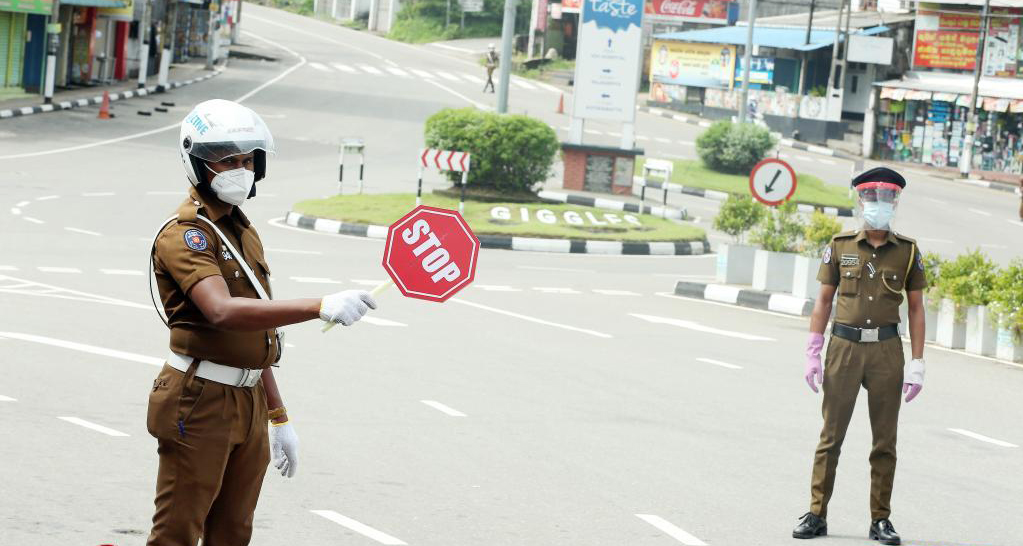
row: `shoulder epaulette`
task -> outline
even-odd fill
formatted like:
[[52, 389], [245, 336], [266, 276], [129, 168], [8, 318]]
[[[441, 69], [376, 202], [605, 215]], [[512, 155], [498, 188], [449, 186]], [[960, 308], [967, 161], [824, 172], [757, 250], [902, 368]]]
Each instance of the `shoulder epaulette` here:
[[177, 211], [178, 215], [178, 223], [195, 223], [197, 220], [198, 211], [202, 206], [195, 201], [189, 199], [182, 204]]
[[846, 238], [852, 237], [857, 235], [858, 231], [854, 230], [852, 231], [848, 231], [839, 233], [833, 236], [833, 240], [841, 239]]
[[915, 244], [916, 240], [907, 236], [904, 235], [897, 232], [893, 232], [893, 233], [898, 239]]

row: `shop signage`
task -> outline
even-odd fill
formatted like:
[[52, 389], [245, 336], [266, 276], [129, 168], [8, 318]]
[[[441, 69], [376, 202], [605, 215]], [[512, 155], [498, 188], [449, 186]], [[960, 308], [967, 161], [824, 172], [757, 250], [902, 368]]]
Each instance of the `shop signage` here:
[[52, 0], [0, 0], [0, 11], [5, 11], [36, 14], [46, 15], [50, 15], [52, 10]]
[[[914, 47], [914, 66], [972, 71], [975, 65], [981, 17], [979, 11], [951, 13], [947, 10], [941, 11], [941, 5], [920, 3], [916, 21]], [[985, 51], [983, 68], [985, 76], [1015, 76], [1017, 71], [1020, 17], [1012, 17], [1023, 15], [1023, 10], [1016, 8], [993, 8]]]
[[573, 102], [573, 118], [595, 119], [632, 123], [635, 118], [635, 107], [639, 81], [642, 44], [642, 30], [643, 0], [585, 0], [580, 18], [575, 75], [575, 96]]
[[580, 13], [581, 11], [583, 0], [563, 0], [561, 3], [561, 13]]
[[893, 55], [894, 43], [894, 39], [889, 37], [866, 36], [853, 34], [849, 38], [849, 49], [847, 60], [851, 62], [869, 63], [883, 65], [890, 65]]
[[[751, 57], [751, 62], [752, 68], [749, 81], [754, 84], [764, 84], [768, 85], [773, 84], [774, 64], [774, 59], [766, 57]], [[742, 82], [744, 77], [744, 58], [738, 58], [735, 74], [735, 82]]]
[[639, 227], [644, 226], [637, 216], [629, 214], [582, 212], [570, 210], [558, 214], [548, 209], [540, 209], [532, 210], [526, 207], [519, 207], [517, 211], [505, 206], [496, 206], [491, 209], [491, 219], [503, 222], [512, 222], [514, 217], [516, 222], [526, 223], [537, 222], [550, 225], [563, 224], [574, 226], [602, 226], [622, 224], [629, 224]]
[[737, 18], [738, 12], [738, 3], [726, 0], [648, 0], [645, 5], [645, 14], [648, 19], [656, 22], [675, 23], [692, 22], [725, 25], [729, 24]]
[[693, 43], [663, 40], [654, 40], [651, 50], [650, 69], [651, 78], [654, 82], [701, 87], [709, 87], [732, 88], [736, 62], [736, 46], [715, 44]]

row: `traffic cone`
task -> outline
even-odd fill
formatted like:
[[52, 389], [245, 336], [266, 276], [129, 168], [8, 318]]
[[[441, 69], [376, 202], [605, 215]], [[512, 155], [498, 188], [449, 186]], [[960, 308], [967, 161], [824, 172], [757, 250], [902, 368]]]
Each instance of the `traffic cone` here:
[[564, 114], [564, 94], [562, 93], [560, 97], [558, 106], [556, 112], [558, 114]]
[[112, 117], [109, 110], [110, 108], [110, 99], [108, 91], [104, 91], [103, 98], [100, 110], [98, 115], [98, 119], [109, 119]]

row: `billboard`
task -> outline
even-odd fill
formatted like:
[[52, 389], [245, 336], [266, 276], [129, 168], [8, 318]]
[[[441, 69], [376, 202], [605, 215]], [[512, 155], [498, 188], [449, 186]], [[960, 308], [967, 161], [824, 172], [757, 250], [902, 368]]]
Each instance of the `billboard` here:
[[645, 4], [645, 17], [649, 20], [666, 23], [696, 22], [725, 25], [732, 23], [738, 17], [738, 3], [726, 0], [648, 0]]
[[[768, 85], [773, 84], [774, 66], [775, 65], [774, 58], [766, 57], [751, 57], [751, 61], [752, 69], [750, 73], [750, 83]], [[741, 85], [744, 76], [745, 58], [739, 58], [737, 64], [735, 72], [735, 77], [736, 85]]]
[[584, 0], [563, 0], [561, 3], [561, 9], [562, 13], [580, 13], [583, 1]]
[[736, 64], [736, 47], [731, 45], [695, 43], [661, 40], [654, 40], [651, 49], [650, 70], [651, 81], [659, 83], [703, 87], [732, 88]]
[[[914, 41], [913, 67], [941, 68], [970, 71], [974, 69], [981, 22], [980, 11], [964, 12], [939, 11], [941, 5], [921, 3], [917, 14]], [[1013, 76], [1017, 74], [1020, 20], [1023, 10], [1016, 8], [992, 8], [983, 66], [983, 76]]]
[[638, 90], [642, 44], [643, 0], [586, 0], [580, 17], [575, 76], [575, 96], [573, 102], [573, 118], [634, 122], [635, 117], [636, 95]]

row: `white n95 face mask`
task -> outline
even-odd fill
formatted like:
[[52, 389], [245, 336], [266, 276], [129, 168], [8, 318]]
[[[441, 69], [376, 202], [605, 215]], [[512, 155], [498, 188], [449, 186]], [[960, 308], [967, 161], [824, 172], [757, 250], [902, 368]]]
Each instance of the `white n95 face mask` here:
[[893, 203], [881, 202], [871, 202], [863, 203], [863, 217], [865, 222], [871, 227], [875, 229], [885, 229], [889, 227], [891, 221], [894, 216], [895, 206]]
[[237, 206], [241, 206], [251, 193], [255, 180], [255, 173], [245, 168], [238, 168], [225, 171], [219, 173], [210, 169], [215, 175], [210, 184], [212, 189], [219, 199], [227, 203]]

